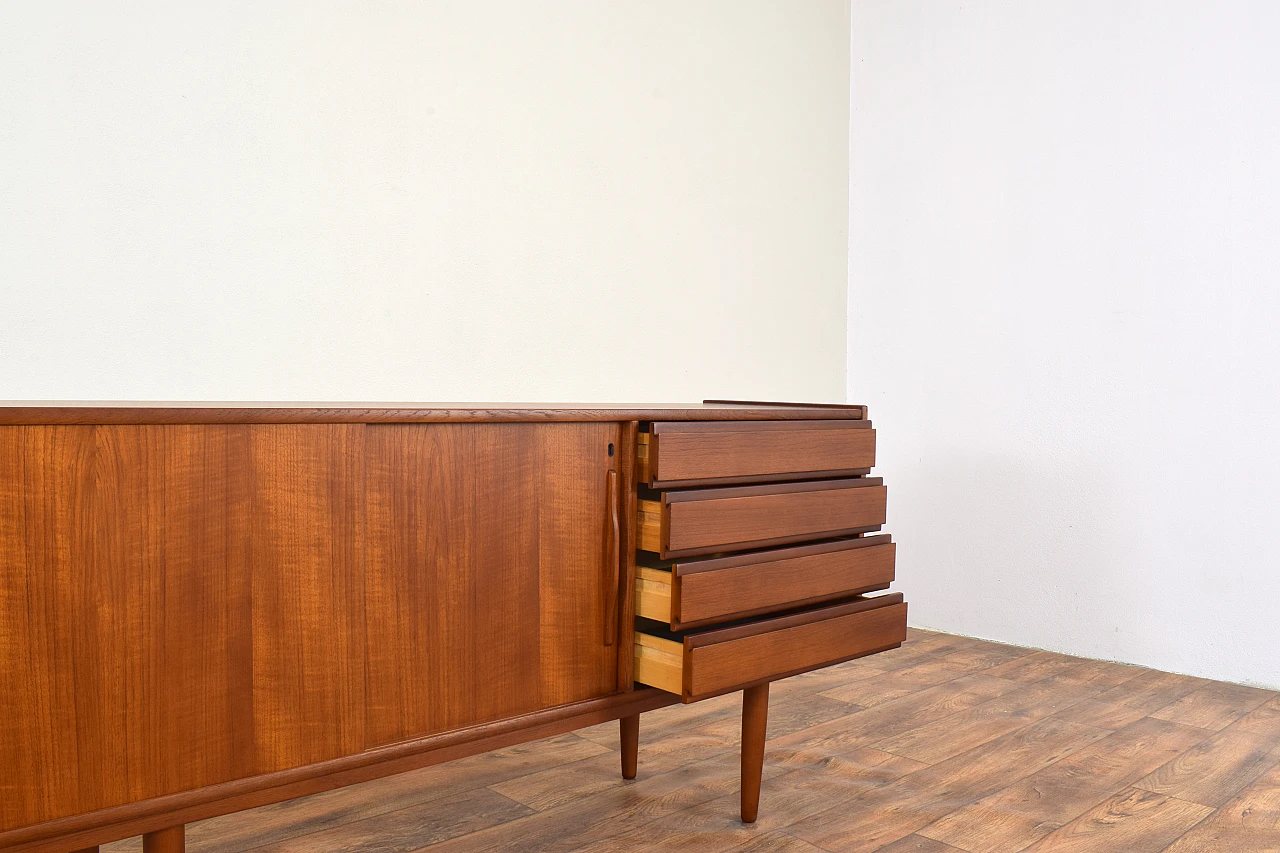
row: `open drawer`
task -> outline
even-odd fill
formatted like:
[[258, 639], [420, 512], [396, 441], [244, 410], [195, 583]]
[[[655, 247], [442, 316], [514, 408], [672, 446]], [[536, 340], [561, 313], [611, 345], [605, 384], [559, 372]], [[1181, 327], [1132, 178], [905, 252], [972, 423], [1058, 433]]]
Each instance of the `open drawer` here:
[[686, 634], [682, 637], [664, 636], [638, 628], [635, 637], [635, 680], [680, 696], [687, 703], [764, 683], [899, 646], [905, 640], [907, 607], [900, 592], [722, 628]]
[[752, 486], [693, 489], [661, 492], [659, 500], [639, 500], [637, 516], [638, 548], [656, 553], [663, 559], [769, 547], [878, 530], [886, 521], [887, 492], [880, 478], [855, 478]]
[[653, 488], [835, 477], [867, 473], [875, 461], [875, 432], [868, 421], [854, 419], [814, 421], [654, 422], [647, 433], [640, 433], [637, 457], [640, 481]]
[[669, 624], [674, 631], [784, 610], [887, 588], [895, 578], [895, 546], [886, 534], [706, 559], [687, 560], [664, 566], [638, 564], [636, 580], [636, 615]]

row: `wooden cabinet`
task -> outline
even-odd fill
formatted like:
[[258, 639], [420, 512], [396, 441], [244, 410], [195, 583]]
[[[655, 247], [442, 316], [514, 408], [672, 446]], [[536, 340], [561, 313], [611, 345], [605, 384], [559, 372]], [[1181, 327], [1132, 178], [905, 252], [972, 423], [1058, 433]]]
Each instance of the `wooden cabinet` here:
[[884, 485], [870, 476], [875, 436], [862, 408], [724, 403], [680, 408], [411, 406], [0, 405], [0, 850], [64, 852], [147, 832], [155, 849], [179, 849], [182, 824], [611, 720], [623, 720], [623, 772], [634, 776], [638, 714], [665, 705], [745, 688], [743, 815], [754, 819], [769, 680], [899, 644], [906, 620], [900, 597], [865, 597], [893, 581], [893, 544], [877, 531], [886, 518]]

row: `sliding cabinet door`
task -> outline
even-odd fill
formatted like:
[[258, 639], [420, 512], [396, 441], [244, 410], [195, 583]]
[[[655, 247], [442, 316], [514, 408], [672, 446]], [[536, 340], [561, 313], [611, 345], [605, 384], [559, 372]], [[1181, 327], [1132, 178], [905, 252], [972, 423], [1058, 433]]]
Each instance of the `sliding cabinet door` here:
[[371, 425], [365, 428], [366, 516], [367, 744], [373, 746], [605, 695], [616, 690], [617, 649], [605, 643], [605, 617], [618, 577], [610, 511], [611, 472], [618, 460], [619, 423], [529, 424], [478, 424]]

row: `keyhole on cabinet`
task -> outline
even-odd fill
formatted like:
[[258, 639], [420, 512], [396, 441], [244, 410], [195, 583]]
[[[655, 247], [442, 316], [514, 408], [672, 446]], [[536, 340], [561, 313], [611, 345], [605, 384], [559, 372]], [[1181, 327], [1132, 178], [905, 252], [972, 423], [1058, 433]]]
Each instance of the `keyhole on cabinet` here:
[[609, 443], [607, 448], [609, 457], [614, 457], [614, 443]]

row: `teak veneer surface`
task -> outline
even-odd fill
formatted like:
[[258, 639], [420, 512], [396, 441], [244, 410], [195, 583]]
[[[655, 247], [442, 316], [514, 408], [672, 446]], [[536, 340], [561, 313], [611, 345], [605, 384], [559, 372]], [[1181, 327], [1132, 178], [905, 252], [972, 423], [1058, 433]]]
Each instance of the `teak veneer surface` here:
[[[384, 850], [477, 853], [481, 851], [654, 851], [789, 853], [1017, 853], [1023, 851], [1110, 853], [1263, 853], [1280, 850], [1280, 693], [928, 632], [912, 630], [902, 648], [773, 683], [763, 764], [763, 810], [754, 827], [737, 821], [740, 693], [642, 715], [637, 781], [618, 781], [618, 726], [609, 724], [344, 789], [188, 826], [188, 849], [194, 853], [371, 853]], [[105, 846], [102, 853], [135, 853], [142, 845], [135, 839]], [[1182, 780], [1214, 779], [1199, 789]]]
[[366, 423], [594, 421], [705, 420], [791, 420], [866, 419], [866, 406], [716, 402], [676, 404], [496, 403], [389, 403], [262, 402], [0, 401], [0, 425], [113, 424], [314, 423]]
[[618, 560], [608, 563], [607, 491], [625, 457], [617, 450], [629, 427], [613, 422], [469, 424], [265, 424], [0, 426], [0, 697], [0, 846], [45, 838], [58, 828], [166, 810], [227, 796], [220, 786], [234, 783], [237, 795], [331, 773], [325, 762], [359, 764], [378, 747], [609, 696], [619, 691], [618, 643], [605, 644], [607, 591], [620, 585]]

